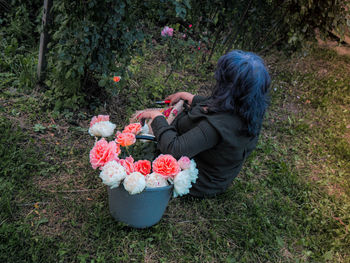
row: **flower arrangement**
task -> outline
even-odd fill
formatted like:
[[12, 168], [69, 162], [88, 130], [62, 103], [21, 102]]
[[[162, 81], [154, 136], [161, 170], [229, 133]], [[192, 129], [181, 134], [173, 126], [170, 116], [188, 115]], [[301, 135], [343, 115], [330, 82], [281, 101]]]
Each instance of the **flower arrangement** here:
[[[126, 152], [128, 152], [128, 147], [136, 143], [136, 135], [147, 133], [146, 127], [142, 127], [140, 123], [132, 123], [123, 128], [123, 132], [117, 131], [114, 140], [109, 142], [104, 138], [113, 135], [116, 125], [110, 122], [108, 115], [100, 115], [92, 118], [89, 131], [90, 135], [95, 136], [97, 140], [90, 152], [90, 162], [93, 169], [100, 169], [100, 177], [103, 183], [112, 189], [118, 187], [122, 184], [126, 191], [133, 195], [140, 193], [147, 188], [163, 187], [173, 183], [174, 189], [173, 196], [175, 197], [187, 194], [192, 185], [196, 180], [198, 176], [198, 170], [194, 161], [185, 156], [177, 160], [171, 155], [167, 154], [161, 154], [151, 162], [150, 160], [136, 160], [130, 155], [124, 158], [119, 158], [122, 151], [121, 147], [125, 147]], [[102, 137], [99, 141], [96, 137]]]

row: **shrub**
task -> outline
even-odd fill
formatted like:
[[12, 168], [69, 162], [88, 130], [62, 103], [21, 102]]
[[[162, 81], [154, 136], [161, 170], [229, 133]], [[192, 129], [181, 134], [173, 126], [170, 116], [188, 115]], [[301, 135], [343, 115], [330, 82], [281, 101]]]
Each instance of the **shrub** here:
[[[161, 39], [159, 32], [163, 26], [173, 26], [177, 32], [187, 32], [187, 39], [192, 41], [191, 45], [201, 48], [202, 62], [209, 62], [215, 52], [221, 54], [233, 49], [241, 49], [259, 52], [272, 48], [297, 47], [307, 38], [312, 35], [315, 27], [319, 27], [323, 33], [333, 28], [342, 32], [346, 24], [344, 2], [336, 0], [323, 1], [319, 0], [263, 0], [214, 1], [174, 0], [149, 1], [107, 0], [75, 1], [63, 0], [54, 2], [52, 13], [54, 19], [50, 32], [52, 40], [49, 46], [49, 63], [47, 84], [50, 88], [47, 96], [57, 109], [66, 108], [76, 108], [98, 97], [103, 101], [109, 95], [116, 95], [121, 87], [127, 88], [129, 72], [127, 68], [132, 57], [141, 54], [145, 42], [150, 44], [152, 39], [158, 43]], [[38, 34], [32, 34], [27, 32], [38, 32], [37, 28], [40, 24], [40, 8], [42, 4], [39, 0], [33, 1], [13, 0], [11, 12], [0, 17], [0, 24], [7, 29], [1, 31], [10, 43], [9, 37], [16, 38], [18, 43], [38, 43]], [[163, 44], [168, 64], [174, 69], [182, 67], [193, 52], [188, 46], [190, 42], [175, 38]], [[121, 82], [116, 86], [111, 79], [115, 75], [123, 76]], [[194, 25], [188, 30], [190, 24]]]
[[112, 93], [115, 88], [112, 79], [113, 75], [124, 75], [125, 68], [137, 47], [136, 43], [144, 39], [139, 18], [142, 14], [142, 1], [110, 1], [94, 0], [86, 2], [65, 0], [55, 2], [53, 7], [54, 25], [60, 25], [51, 31], [53, 41], [50, 47], [50, 64], [52, 87], [55, 99], [59, 99], [56, 104], [57, 108], [76, 106], [84, 102], [85, 94], [96, 96], [106, 91]]

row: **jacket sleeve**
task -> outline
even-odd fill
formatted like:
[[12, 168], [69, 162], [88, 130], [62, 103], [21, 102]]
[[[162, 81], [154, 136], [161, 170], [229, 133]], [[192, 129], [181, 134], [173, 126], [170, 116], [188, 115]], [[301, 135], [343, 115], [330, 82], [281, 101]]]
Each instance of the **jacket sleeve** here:
[[191, 158], [201, 152], [211, 148], [215, 146], [219, 142], [220, 138], [219, 134], [214, 127], [205, 120], [200, 121], [198, 124], [187, 132], [181, 135], [178, 134], [174, 126], [169, 125], [166, 120], [163, 116], [157, 116], [153, 121], [151, 125], [154, 134], [158, 142], [158, 147], [162, 153], [167, 154], [171, 154], [177, 159], [182, 156], [186, 156]]
[[196, 104], [201, 102], [209, 98], [204, 96], [199, 95], [195, 95], [193, 98], [192, 102], [191, 107], [194, 107]]

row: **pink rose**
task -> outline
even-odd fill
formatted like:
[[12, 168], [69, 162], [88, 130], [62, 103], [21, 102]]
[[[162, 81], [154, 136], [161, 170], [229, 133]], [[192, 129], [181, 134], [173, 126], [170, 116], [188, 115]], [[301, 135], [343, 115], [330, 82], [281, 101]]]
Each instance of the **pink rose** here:
[[189, 158], [185, 156], [182, 156], [178, 161], [178, 163], [180, 167], [182, 170], [189, 169], [191, 164], [191, 162]]
[[124, 128], [124, 129], [122, 133], [132, 133], [136, 135], [137, 134], [141, 131], [141, 127], [142, 128], [140, 123], [132, 123], [128, 125]]
[[140, 160], [136, 162], [135, 161], [134, 167], [136, 172], [139, 172], [145, 176], [149, 174], [150, 174], [151, 170], [151, 162], [148, 160]]
[[167, 27], [169, 26], [165, 26], [161, 32], [161, 36], [165, 37], [168, 36], [172, 37], [173, 35], [173, 30], [175, 29], [171, 28]]
[[90, 162], [92, 166], [93, 169], [96, 169], [98, 167], [102, 168], [107, 162], [117, 159], [121, 151], [119, 145], [118, 145], [113, 141], [108, 143], [103, 137], [102, 139], [96, 142], [93, 148], [90, 152]]
[[136, 139], [135, 134], [129, 132], [127, 133], [123, 133], [117, 132], [116, 137], [116, 143], [119, 144], [124, 147], [129, 146], [135, 143], [136, 141]]
[[155, 172], [161, 175], [166, 178], [174, 178], [176, 174], [180, 173], [180, 169], [179, 165], [174, 157], [170, 155], [165, 155], [161, 154], [154, 160], [152, 164], [153, 172]]
[[91, 121], [90, 124], [90, 128], [96, 123], [103, 121], [109, 121], [109, 115], [97, 115], [99, 116], [94, 116]]
[[133, 156], [129, 156], [124, 159], [119, 159], [117, 162], [120, 164], [125, 168], [128, 175], [131, 173], [135, 172], [134, 163], [134, 159], [131, 157]]

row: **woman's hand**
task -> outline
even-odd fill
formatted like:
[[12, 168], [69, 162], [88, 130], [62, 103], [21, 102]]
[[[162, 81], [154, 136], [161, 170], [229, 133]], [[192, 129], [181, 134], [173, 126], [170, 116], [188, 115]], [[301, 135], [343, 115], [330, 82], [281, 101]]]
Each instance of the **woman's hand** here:
[[180, 100], [187, 100], [188, 104], [191, 105], [194, 95], [188, 92], [177, 92], [177, 93], [170, 95], [165, 98], [165, 100], [170, 100], [170, 105], [174, 105], [175, 104]]
[[136, 120], [139, 121], [141, 121], [145, 119], [152, 119], [150, 120], [154, 121], [152, 120], [158, 116], [164, 116], [160, 111], [156, 110], [146, 110], [142, 112], [136, 116]]

